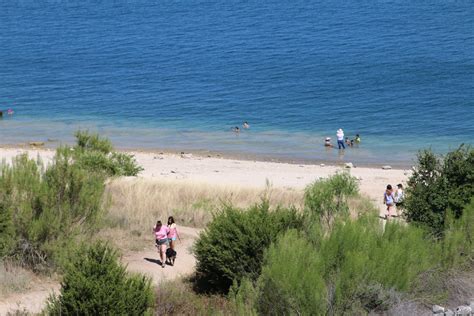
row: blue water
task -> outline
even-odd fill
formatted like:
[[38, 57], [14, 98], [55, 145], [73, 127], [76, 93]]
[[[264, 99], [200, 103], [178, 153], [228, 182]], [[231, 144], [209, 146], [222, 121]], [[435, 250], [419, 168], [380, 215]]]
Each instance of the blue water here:
[[[75, 129], [85, 128], [108, 135], [120, 147], [217, 150], [232, 153], [246, 153], [286, 159], [327, 160], [337, 159], [359, 163], [410, 163], [418, 149], [430, 147], [441, 153], [474, 139], [474, 3], [470, 1], [218, 1], [122, 0], [108, 1], [24, 0], [14, 1], [0, 0], [0, 109], [14, 108], [15, 114], [0, 121], [0, 144], [51, 139], [69, 142]], [[357, 133], [362, 135], [361, 147], [347, 149], [342, 156], [335, 150], [325, 150], [322, 145], [324, 136], [335, 138], [335, 132], [341, 126], [350, 138]], [[230, 132], [230, 126], [239, 125], [248, 120], [252, 127], [237, 136]]]

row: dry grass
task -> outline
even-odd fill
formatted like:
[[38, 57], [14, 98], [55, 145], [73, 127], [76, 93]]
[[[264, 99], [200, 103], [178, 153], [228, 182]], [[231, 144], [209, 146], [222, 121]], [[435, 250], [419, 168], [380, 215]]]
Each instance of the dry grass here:
[[138, 235], [144, 230], [148, 231], [157, 220], [167, 221], [168, 216], [173, 216], [179, 225], [197, 227], [205, 227], [212, 218], [212, 212], [217, 210], [225, 204], [231, 204], [236, 207], [245, 208], [259, 202], [266, 197], [272, 206], [294, 206], [300, 208], [304, 199], [302, 190], [280, 189], [268, 187], [264, 190], [259, 190], [241, 187], [223, 186], [214, 186], [209, 184], [141, 179], [133, 178], [121, 178], [114, 180], [107, 184], [107, 190], [109, 202], [109, 211], [107, 217], [108, 227], [126, 229]]
[[0, 296], [5, 296], [9, 294], [18, 292], [22, 292], [28, 289], [32, 281], [35, 277], [33, 273], [18, 266], [11, 262], [7, 261], [0, 261]]
[[156, 288], [156, 302], [155, 315], [233, 315], [231, 303], [224, 297], [215, 295], [211, 296], [196, 294], [192, 289], [191, 285], [187, 280], [177, 280], [171, 281], [164, 281]]

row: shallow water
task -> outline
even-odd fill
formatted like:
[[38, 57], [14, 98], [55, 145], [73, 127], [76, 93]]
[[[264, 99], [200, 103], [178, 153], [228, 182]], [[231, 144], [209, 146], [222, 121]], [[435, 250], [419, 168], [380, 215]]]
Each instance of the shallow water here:
[[[470, 1], [381, 1], [377, 2], [331, 1], [255, 2], [241, 1], [219, 2], [197, 1], [82, 1], [77, 4], [70, 1], [0, 1], [0, 109], [14, 108], [15, 114], [0, 121], [0, 143], [8, 143], [52, 139], [71, 142], [74, 129], [85, 128], [107, 134], [120, 147], [187, 149], [199, 149], [270, 156], [287, 159], [324, 160], [344, 160], [359, 163], [409, 163], [419, 148], [431, 147], [441, 153], [464, 143], [472, 143], [474, 135], [474, 7]], [[335, 140], [335, 131], [341, 126], [352, 139], [357, 132], [363, 136], [360, 148], [349, 148], [341, 157], [337, 151], [323, 148], [323, 137], [330, 136]], [[252, 127], [236, 136], [229, 129], [247, 120]]]

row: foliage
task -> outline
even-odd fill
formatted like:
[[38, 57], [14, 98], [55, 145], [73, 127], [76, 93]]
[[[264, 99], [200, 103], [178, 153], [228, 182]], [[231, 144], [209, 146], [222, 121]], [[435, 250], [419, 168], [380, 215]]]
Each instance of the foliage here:
[[228, 291], [234, 280], [238, 283], [244, 276], [254, 280], [259, 276], [264, 252], [271, 242], [275, 241], [278, 235], [288, 229], [302, 227], [302, 219], [294, 209], [279, 209], [270, 211], [268, 202], [264, 202], [245, 211], [226, 206], [224, 210], [216, 215], [214, 219], [200, 236], [195, 245], [194, 253], [197, 260], [197, 283], [201, 288], [224, 293]]
[[77, 131], [75, 134], [77, 144], [76, 148], [82, 151], [95, 151], [100, 152], [104, 154], [108, 154], [113, 151], [113, 147], [111, 141], [105, 138], [101, 138], [98, 134], [91, 134], [87, 131]]
[[59, 296], [50, 298], [46, 313], [53, 315], [136, 315], [151, 314], [151, 308], [153, 304], [153, 293], [150, 279], [140, 275], [129, 275], [126, 271], [125, 267], [120, 264], [117, 252], [106, 244], [100, 242], [88, 247], [83, 245], [72, 257], [66, 268]]
[[144, 169], [137, 164], [135, 158], [129, 154], [116, 152], [108, 139], [102, 138], [97, 134], [90, 134], [86, 131], [79, 131], [75, 134], [77, 142], [76, 146], [71, 149], [74, 153], [73, 157], [77, 164], [89, 171], [102, 173], [106, 176], [135, 176]]
[[428, 228], [437, 236], [441, 236], [445, 227], [445, 222], [449, 213], [453, 214], [456, 219], [461, 217], [464, 206], [468, 204], [474, 195], [474, 149], [468, 146], [460, 146], [458, 149], [449, 153], [442, 159], [429, 150], [422, 151], [418, 155], [417, 165], [413, 173], [408, 182], [407, 195], [405, 202], [407, 220], [413, 222], [420, 224]]
[[319, 180], [310, 185], [306, 188], [304, 197], [305, 203], [305, 209], [310, 221], [318, 220], [329, 228], [332, 222], [337, 215], [342, 215], [347, 214], [349, 209], [347, 203], [347, 197], [356, 195], [358, 191], [358, 186], [356, 180], [347, 173], [339, 173], [327, 179]]
[[314, 252], [314, 247], [303, 238], [296, 231], [290, 231], [275, 244], [270, 247], [265, 257], [265, 264], [258, 282], [259, 294], [256, 306], [260, 314], [265, 315], [313, 315], [319, 311], [326, 311], [326, 286], [320, 273], [321, 269], [317, 257]]
[[51, 164], [45, 172], [41, 161], [34, 161], [23, 155], [14, 158], [11, 165], [3, 164], [0, 176], [0, 207], [1, 215], [6, 220], [1, 224], [6, 226], [0, 233], [1, 244], [9, 247], [2, 247], [2, 255], [8, 255], [16, 257], [22, 263], [37, 269], [44, 268], [60, 258], [63, 249], [67, 248], [67, 243], [80, 233], [92, 232], [95, 228], [101, 212], [101, 200], [104, 189], [103, 178], [88, 173], [73, 163], [69, 151], [59, 149]]
[[363, 314], [373, 311], [382, 312], [399, 300], [401, 293], [412, 293], [425, 297], [442, 297], [444, 289], [440, 287], [431, 287], [419, 293], [420, 275], [426, 284], [433, 284], [438, 280], [437, 275], [443, 271], [465, 267], [472, 270], [473, 257], [472, 236], [472, 218], [464, 217], [454, 222], [443, 240], [437, 241], [426, 235], [424, 230], [415, 226], [407, 226], [396, 223], [388, 223], [383, 231], [377, 218], [362, 216], [355, 220], [340, 218], [333, 223], [333, 228], [328, 234], [314, 226], [310, 232], [292, 230], [279, 237], [277, 242], [271, 245], [264, 258], [261, 275], [250, 290], [248, 283], [243, 290], [244, 282], [231, 292], [233, 297], [241, 296], [240, 301], [245, 301], [247, 310], [256, 309], [263, 315], [316, 315]]

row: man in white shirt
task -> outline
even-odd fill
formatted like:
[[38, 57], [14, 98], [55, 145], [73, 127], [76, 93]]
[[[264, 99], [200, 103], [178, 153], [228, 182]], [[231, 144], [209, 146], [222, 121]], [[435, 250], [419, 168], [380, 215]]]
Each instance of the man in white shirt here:
[[338, 149], [345, 149], [344, 140], [344, 133], [342, 129], [340, 129], [342, 128], [338, 129], [336, 134], [337, 138]]

